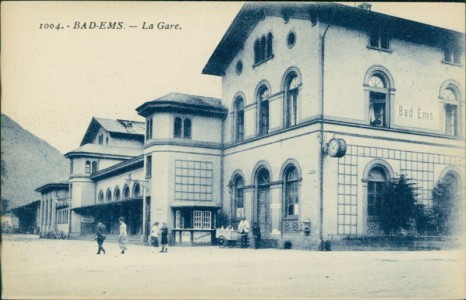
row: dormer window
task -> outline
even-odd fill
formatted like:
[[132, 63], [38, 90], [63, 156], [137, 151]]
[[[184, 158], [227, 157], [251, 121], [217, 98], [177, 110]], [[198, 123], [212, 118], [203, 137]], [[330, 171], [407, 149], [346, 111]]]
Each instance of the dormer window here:
[[99, 135], [98, 140], [98, 144], [103, 145], [103, 140], [104, 136], [103, 135]]
[[386, 50], [386, 51], [390, 50], [390, 47], [389, 36], [385, 29], [375, 29], [370, 32], [369, 37], [369, 48], [379, 50]]
[[270, 32], [266, 35], [264, 35], [255, 40], [254, 47], [254, 65], [257, 65], [268, 60], [269, 59], [273, 57], [273, 36], [271, 32]]

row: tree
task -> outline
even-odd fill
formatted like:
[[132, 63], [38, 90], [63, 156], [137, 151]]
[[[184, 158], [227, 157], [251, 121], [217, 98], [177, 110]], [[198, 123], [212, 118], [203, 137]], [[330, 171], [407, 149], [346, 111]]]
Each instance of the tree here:
[[405, 175], [401, 175], [400, 178], [395, 178], [388, 183], [384, 191], [380, 200], [377, 204], [377, 208], [379, 217], [379, 225], [385, 234], [397, 234], [401, 232], [401, 228], [407, 230], [411, 228], [411, 225], [416, 215], [417, 207], [417, 196], [415, 184], [410, 182], [410, 179], [406, 178]]
[[438, 181], [433, 190], [433, 201], [432, 212], [434, 217], [435, 227], [434, 233], [442, 235], [448, 235], [454, 233], [457, 226], [461, 224], [462, 212], [460, 200], [458, 196], [458, 180], [453, 176], [447, 174], [442, 180]]

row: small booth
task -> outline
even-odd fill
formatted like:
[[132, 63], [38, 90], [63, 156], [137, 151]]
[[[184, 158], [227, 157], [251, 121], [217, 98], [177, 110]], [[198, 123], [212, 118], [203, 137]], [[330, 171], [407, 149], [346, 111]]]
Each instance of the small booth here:
[[173, 207], [174, 215], [174, 225], [172, 230], [174, 243], [178, 245], [211, 245], [215, 238], [216, 214], [218, 207], [207, 207]]

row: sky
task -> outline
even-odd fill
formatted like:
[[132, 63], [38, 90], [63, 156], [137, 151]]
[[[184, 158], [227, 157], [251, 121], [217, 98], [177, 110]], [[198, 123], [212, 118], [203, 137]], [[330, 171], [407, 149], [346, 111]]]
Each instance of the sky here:
[[[225, 32], [242, 6], [241, 2], [127, 2], [123, 1], [75, 2], [15, 2], [2, 2], [1, 17], [1, 66], [2, 92], [1, 111], [32, 133], [46, 141], [61, 152], [66, 153], [78, 147], [93, 116], [113, 119], [144, 120], [134, 111], [139, 105], [172, 92], [177, 92], [221, 98], [221, 77], [202, 75], [202, 70]], [[465, 32], [465, 5], [458, 3], [372, 3], [372, 10], [437, 26]], [[78, 21], [79, 27], [88, 26], [93, 22], [123, 22], [126, 30], [99, 29], [74, 29]], [[153, 23], [178, 24], [178, 29], [142, 29], [143, 22], [147, 28]], [[51, 24], [63, 26], [63, 29], [44, 29]], [[361, 2], [348, 2], [344, 4], [353, 6]]]

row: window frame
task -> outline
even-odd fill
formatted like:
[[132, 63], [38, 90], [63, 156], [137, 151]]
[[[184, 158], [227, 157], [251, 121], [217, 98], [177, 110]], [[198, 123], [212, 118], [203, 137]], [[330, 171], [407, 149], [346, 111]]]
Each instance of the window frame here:
[[[292, 71], [287, 74], [285, 78], [284, 91], [284, 110], [283, 117], [284, 115], [283, 124], [283, 128], [289, 128], [298, 125], [298, 103], [300, 87], [301, 83], [300, 82], [300, 77], [296, 71]], [[291, 88], [291, 84], [296, 80], [296, 86], [293, 88]]]
[[85, 163], [85, 172], [86, 174], [90, 174], [91, 170], [91, 163], [88, 159]]
[[[299, 193], [300, 189], [300, 183], [301, 179], [297, 167], [290, 163], [285, 169], [283, 173], [282, 183], [283, 203], [283, 219], [298, 219], [300, 210], [299, 211], [300, 201]], [[290, 215], [289, 210], [290, 205], [293, 205], [293, 213]], [[289, 179], [290, 174], [294, 172], [295, 178]], [[293, 203], [289, 202], [292, 201]]]
[[[377, 221], [380, 217], [380, 213], [378, 209], [379, 204], [383, 195], [384, 190], [387, 186], [390, 181], [390, 172], [383, 165], [377, 164], [373, 164], [370, 168], [367, 174], [366, 181], [367, 185], [366, 204], [366, 213], [368, 221]], [[384, 176], [386, 180], [382, 181], [370, 180], [370, 175], [372, 171], [377, 169], [381, 172]], [[373, 189], [373, 191], [370, 190]], [[369, 212], [372, 211], [372, 213]]]
[[244, 139], [244, 98], [241, 96], [237, 96], [236, 98], [235, 96], [234, 107], [234, 137], [234, 141], [237, 142], [242, 142]]
[[[363, 86], [367, 103], [367, 117], [366, 121], [369, 126], [376, 128], [390, 128], [392, 121], [392, 103], [395, 103], [395, 91], [393, 78], [388, 70], [378, 64], [369, 68], [366, 73]], [[381, 125], [374, 124], [376, 118], [373, 103], [378, 102], [376, 98], [376, 94], [384, 95], [384, 114], [385, 118]], [[371, 86], [373, 82], [371, 78], [377, 77], [383, 85], [383, 87]]]
[[[257, 136], [264, 136], [268, 134], [270, 130], [270, 107], [269, 105], [271, 92], [269, 86], [265, 84], [261, 84], [258, 89], [256, 95], [256, 101], [258, 110], [257, 115], [258, 118], [257, 123]], [[262, 93], [267, 93], [267, 97], [262, 97]]]
[[192, 139], [192, 118], [176, 116], [174, 119], [174, 123], [173, 121], [174, 127], [173, 138], [188, 139]]
[[147, 155], [146, 158], [146, 178], [150, 178], [152, 175], [152, 155]]
[[[392, 53], [393, 52], [391, 48], [391, 36], [388, 31], [387, 29], [378, 27], [380, 28], [374, 28], [368, 32], [368, 43], [367, 48], [384, 52]], [[382, 45], [386, 44], [386, 46]]]
[[255, 40], [253, 48], [254, 48], [254, 61], [253, 68], [273, 58], [274, 56], [273, 52], [274, 44], [273, 39], [274, 41], [273, 34], [271, 31], [266, 34], [260, 36]]

